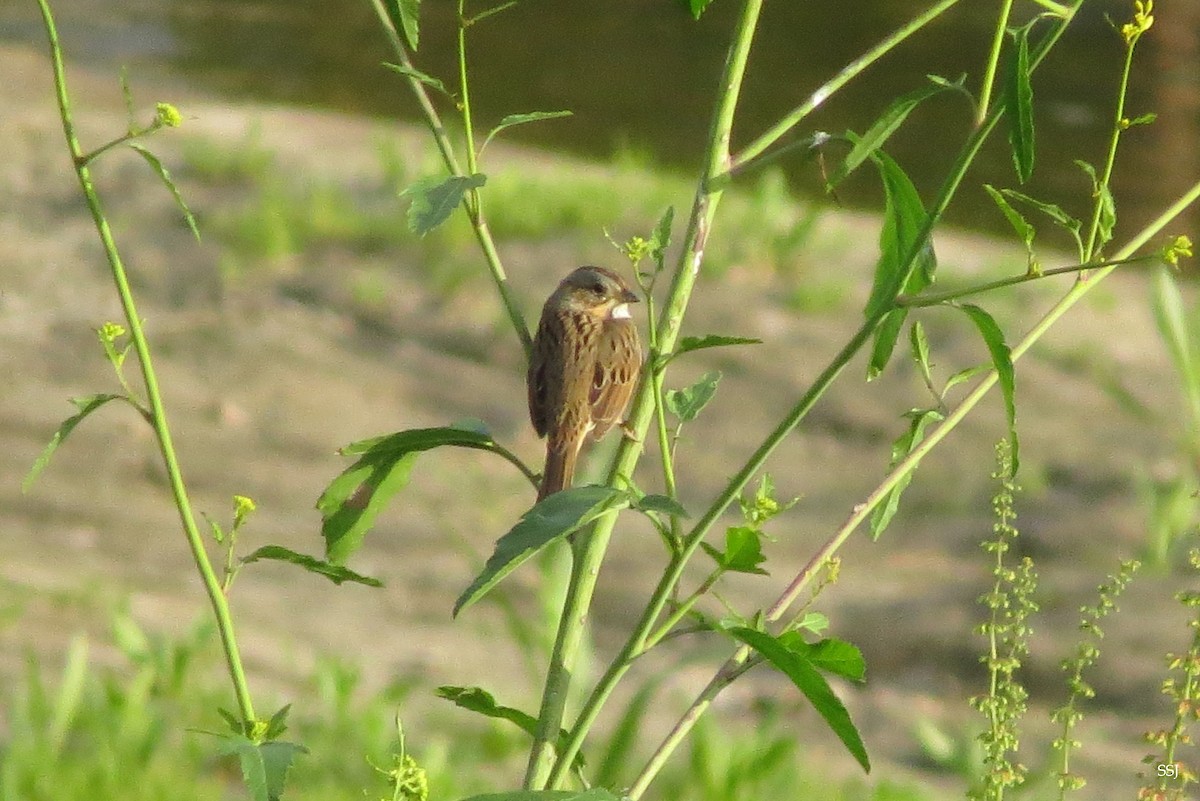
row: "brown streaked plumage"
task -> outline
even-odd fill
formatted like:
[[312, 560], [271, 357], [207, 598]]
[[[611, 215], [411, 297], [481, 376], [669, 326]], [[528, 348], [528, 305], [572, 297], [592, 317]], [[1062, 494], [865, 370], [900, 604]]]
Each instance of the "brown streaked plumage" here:
[[605, 268], [584, 266], [567, 275], [545, 303], [535, 338], [527, 378], [529, 407], [532, 423], [539, 436], [547, 436], [547, 455], [538, 500], [571, 485], [577, 457], [584, 440], [596, 441], [620, 420], [634, 388], [643, 359], [638, 333], [629, 313], [628, 304], [639, 300], [619, 275]]

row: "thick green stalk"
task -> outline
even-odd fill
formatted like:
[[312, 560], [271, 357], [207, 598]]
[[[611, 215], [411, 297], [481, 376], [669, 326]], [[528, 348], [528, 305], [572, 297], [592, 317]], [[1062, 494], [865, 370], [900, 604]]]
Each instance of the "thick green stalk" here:
[[155, 433], [181, 523], [214, 613], [226, 661], [242, 718], [247, 722], [255, 722], [255, 716], [246, 678], [237, 645], [228, 603], [204, 546], [204, 542], [195, 520], [175, 452], [148, 344], [123, 265], [106, 219], [76, 134], [70, 109], [61, 49], [55, 24], [47, 0], [37, 0], [41, 10], [49, 40], [56, 92], [65, 138], [80, 185], [96, 227], [108, 261], [143, 377], [150, 414], [149, 420]]
[[[718, 92], [717, 105], [708, 139], [707, 161], [693, 204], [681, 254], [657, 326], [657, 343], [662, 352], [669, 352], [675, 345], [690, 295], [698, 275], [715, 211], [723, 192], [709, 185], [712, 178], [729, 168], [731, 132], [748, 57], [763, 0], [745, 0], [734, 34]], [[525, 782], [526, 789], [546, 788], [555, 761], [552, 740], [562, 726], [565, 701], [597, 578], [616, 519], [616, 512], [601, 517], [589, 533], [574, 542], [576, 556], [539, 714], [539, 722]], [[654, 382], [644, 376], [635, 395], [627, 421], [634, 436], [622, 440], [607, 480], [614, 485], [633, 472], [654, 412]], [[565, 769], [556, 773], [556, 782], [565, 774]]]

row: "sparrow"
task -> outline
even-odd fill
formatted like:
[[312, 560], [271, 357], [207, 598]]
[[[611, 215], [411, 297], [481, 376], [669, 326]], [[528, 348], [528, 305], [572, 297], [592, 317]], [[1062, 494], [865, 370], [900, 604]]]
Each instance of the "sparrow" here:
[[528, 401], [532, 424], [539, 437], [547, 437], [546, 460], [538, 495], [538, 501], [571, 485], [579, 452], [585, 440], [596, 441], [621, 419], [634, 388], [643, 360], [639, 337], [628, 306], [639, 299], [617, 273], [602, 267], [586, 266], [576, 269], [563, 279], [544, 305], [533, 344], [527, 376]]

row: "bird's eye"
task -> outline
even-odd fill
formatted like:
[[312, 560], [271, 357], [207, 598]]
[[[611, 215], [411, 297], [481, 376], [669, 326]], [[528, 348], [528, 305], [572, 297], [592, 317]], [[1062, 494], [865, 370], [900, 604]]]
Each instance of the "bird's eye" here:
[[604, 295], [604, 287], [601, 282], [597, 281], [589, 286], [589, 290], [598, 295]]

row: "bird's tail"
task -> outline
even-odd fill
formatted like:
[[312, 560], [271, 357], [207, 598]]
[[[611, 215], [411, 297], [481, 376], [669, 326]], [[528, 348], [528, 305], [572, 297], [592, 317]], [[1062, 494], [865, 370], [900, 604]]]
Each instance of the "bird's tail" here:
[[571, 486], [573, 478], [579, 447], [568, 447], [564, 449], [558, 449], [548, 442], [546, 459], [541, 483], [538, 494], [538, 502], [552, 494]]

